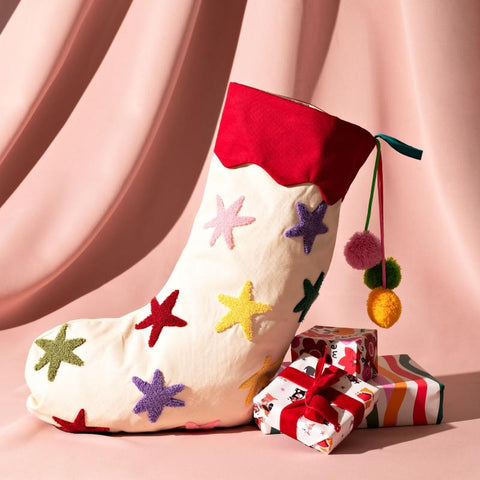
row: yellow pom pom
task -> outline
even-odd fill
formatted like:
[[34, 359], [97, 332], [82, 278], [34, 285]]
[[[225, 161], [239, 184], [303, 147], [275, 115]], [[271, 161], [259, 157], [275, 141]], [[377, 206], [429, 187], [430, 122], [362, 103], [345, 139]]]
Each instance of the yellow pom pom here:
[[381, 287], [377, 287], [370, 292], [367, 302], [367, 309], [370, 319], [379, 326], [383, 328], [389, 328], [394, 325], [399, 318], [402, 310], [400, 299], [398, 297], [392, 290]]

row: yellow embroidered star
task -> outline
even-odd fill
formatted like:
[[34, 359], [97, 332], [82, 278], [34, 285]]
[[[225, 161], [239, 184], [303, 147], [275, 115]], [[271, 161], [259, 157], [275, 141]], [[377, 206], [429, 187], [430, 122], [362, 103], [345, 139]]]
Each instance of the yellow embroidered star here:
[[219, 333], [237, 324], [241, 326], [246, 338], [251, 341], [253, 336], [252, 327], [252, 317], [258, 314], [265, 313], [273, 308], [269, 305], [253, 301], [252, 296], [252, 290], [253, 286], [251, 281], [247, 280], [244, 285], [238, 298], [227, 295], [219, 294], [218, 299], [222, 304], [230, 308], [230, 312], [223, 316], [220, 322], [217, 323], [215, 327], [216, 332]]
[[245, 401], [245, 405], [248, 406], [252, 403], [254, 396], [268, 384], [273, 376], [281, 365], [282, 359], [281, 359], [274, 363], [271, 363], [271, 357], [266, 355], [262, 366], [256, 373], [251, 376], [241, 384], [238, 388], [243, 389], [249, 388], [249, 391]]

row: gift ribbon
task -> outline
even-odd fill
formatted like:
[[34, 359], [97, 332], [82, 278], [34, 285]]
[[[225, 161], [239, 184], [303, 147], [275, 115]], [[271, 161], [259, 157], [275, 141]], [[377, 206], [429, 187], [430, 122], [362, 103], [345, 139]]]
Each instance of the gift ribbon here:
[[382, 266], [382, 285], [385, 290], [386, 288], [386, 271], [385, 248], [384, 219], [384, 209], [383, 186], [383, 166], [381, 152], [381, 148], [379, 140], [376, 138], [378, 157], [379, 157], [378, 166], [378, 173], [377, 182], [378, 196], [379, 212], [380, 230], [381, 250], [382, 260], [381, 259]]
[[392, 148], [403, 155], [419, 160], [422, 158], [423, 151], [404, 143], [393, 137], [381, 133], [374, 136], [377, 148], [377, 152], [372, 181], [366, 219], [364, 230], [368, 230], [371, 214], [375, 184], [377, 180], [380, 227], [381, 253], [382, 258], [381, 262], [382, 266], [382, 286], [386, 289], [386, 275], [385, 252], [384, 214], [383, 189], [383, 167], [381, 151], [381, 144], [379, 138], [388, 143]]
[[331, 406], [332, 402], [339, 408], [349, 411], [354, 417], [354, 429], [358, 426], [364, 417], [365, 406], [362, 402], [336, 390], [330, 386], [338, 382], [340, 378], [346, 374], [343, 370], [333, 366], [329, 366], [323, 371], [326, 355], [318, 359], [314, 378], [292, 367], [287, 367], [278, 375], [306, 389], [305, 399], [295, 401], [283, 408], [280, 418], [280, 431], [296, 440], [297, 422], [301, 416], [318, 423], [328, 422], [332, 424], [337, 432], [340, 430], [337, 411]]

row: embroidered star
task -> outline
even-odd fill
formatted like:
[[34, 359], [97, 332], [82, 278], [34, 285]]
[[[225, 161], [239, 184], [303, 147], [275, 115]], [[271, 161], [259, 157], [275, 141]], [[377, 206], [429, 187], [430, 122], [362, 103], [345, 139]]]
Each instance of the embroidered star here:
[[308, 311], [318, 296], [320, 288], [323, 282], [325, 276], [325, 272], [321, 272], [320, 275], [313, 286], [309, 279], [304, 279], [303, 284], [304, 292], [304, 296], [300, 302], [294, 307], [293, 312], [302, 312], [299, 319], [299, 324], [303, 321]]
[[225, 209], [224, 203], [221, 197], [217, 194], [216, 198], [217, 204], [217, 216], [204, 225], [204, 228], [214, 228], [210, 242], [210, 246], [213, 246], [218, 238], [223, 235], [227, 246], [230, 250], [234, 248], [233, 229], [235, 227], [247, 225], [252, 223], [256, 220], [254, 217], [242, 216], [237, 216], [242, 207], [245, 197], [241, 196], [227, 209]]
[[188, 429], [212, 429], [220, 425], [221, 421], [218, 419], [202, 424], [198, 424], [194, 422], [188, 420], [185, 424], [185, 428]]
[[290, 238], [303, 236], [304, 250], [305, 254], [310, 254], [316, 236], [328, 232], [328, 227], [323, 222], [327, 207], [326, 201], [323, 201], [311, 212], [306, 205], [301, 202], [297, 202], [296, 207], [300, 222], [285, 232], [285, 236]]
[[54, 340], [47, 339], [43, 338], [35, 340], [35, 344], [44, 350], [45, 354], [38, 361], [34, 368], [37, 371], [41, 369], [49, 363], [48, 374], [47, 376], [49, 381], [54, 381], [59, 368], [62, 362], [64, 362], [79, 366], [82, 366], [85, 362], [72, 351], [87, 341], [83, 338], [66, 339], [66, 331], [69, 324], [64, 324], [59, 331]]
[[241, 389], [249, 389], [249, 391], [245, 401], [245, 405], [248, 406], [252, 403], [254, 396], [268, 384], [282, 363], [282, 359], [281, 359], [274, 363], [271, 362], [271, 357], [266, 355], [262, 367], [255, 373], [242, 383], [238, 388]]
[[253, 336], [252, 327], [252, 317], [258, 314], [265, 313], [273, 308], [269, 305], [253, 301], [252, 294], [252, 290], [253, 286], [251, 281], [246, 281], [238, 298], [222, 294], [218, 294], [218, 300], [224, 305], [230, 308], [230, 312], [223, 316], [220, 322], [216, 324], [215, 329], [217, 333], [220, 333], [236, 324], [240, 325], [247, 340], [251, 341]]
[[133, 412], [137, 414], [147, 411], [150, 423], [155, 423], [161, 415], [164, 407], [184, 407], [186, 402], [172, 397], [181, 391], [186, 387], [182, 384], [177, 384], [165, 387], [163, 374], [156, 368], [151, 384], [137, 377], [133, 377], [132, 380], [135, 385], [144, 395], [133, 408]]
[[111, 430], [107, 427], [99, 427], [91, 426], [93, 427], [86, 426], [85, 419], [85, 410], [81, 409], [73, 422], [69, 422], [63, 419], [53, 416], [52, 419], [59, 424], [59, 428], [64, 431], [73, 433], [86, 432], [105, 432]]
[[175, 304], [179, 294], [179, 290], [174, 290], [160, 305], [155, 296], [151, 301], [151, 314], [139, 323], [135, 325], [135, 329], [143, 329], [152, 326], [148, 343], [149, 347], [153, 347], [157, 341], [161, 332], [164, 327], [172, 327], [170, 326], [182, 327], [186, 326], [187, 322], [180, 318], [172, 314], [172, 310]]

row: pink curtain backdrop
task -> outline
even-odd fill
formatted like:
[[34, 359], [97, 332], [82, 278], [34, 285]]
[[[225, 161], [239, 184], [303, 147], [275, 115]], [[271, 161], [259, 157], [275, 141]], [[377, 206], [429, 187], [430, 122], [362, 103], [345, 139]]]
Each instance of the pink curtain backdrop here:
[[[480, 177], [480, 3], [474, 0], [335, 0], [66, 0], [1, 0], [0, 5], [0, 339], [1, 408], [0, 413], [0, 470], [12, 473], [5, 478], [53, 478], [67, 464], [83, 479], [96, 469], [130, 479], [136, 470], [134, 459], [121, 453], [133, 448], [142, 463], [157, 455], [162, 467], [146, 469], [144, 478], [158, 478], [159, 471], [181, 471], [180, 478], [208, 475], [211, 469], [238, 463], [239, 453], [252, 464], [239, 465], [230, 478], [261, 472], [262, 478], [285, 478], [322, 463], [327, 473], [345, 468], [341, 454], [348, 454], [349, 470], [360, 469], [365, 451], [394, 479], [410, 474], [474, 478], [475, 438], [480, 427], [480, 362], [478, 357], [480, 304], [479, 195]], [[394, 256], [402, 267], [403, 281], [396, 291], [403, 302], [403, 316], [392, 329], [379, 332], [380, 353], [407, 353], [447, 384], [446, 425], [354, 432], [328, 461], [286, 437], [264, 437], [251, 427], [209, 433], [111, 437], [67, 435], [34, 419], [25, 410], [24, 359], [33, 338], [52, 326], [76, 318], [119, 316], [148, 302], [162, 288], [183, 248], [200, 201], [226, 87], [230, 80], [306, 101], [376, 133], [384, 132], [425, 150], [421, 163], [384, 148], [384, 171], [387, 256]], [[372, 327], [364, 306], [369, 290], [363, 285], [361, 273], [345, 265], [342, 250], [351, 233], [363, 229], [374, 159], [372, 155], [352, 186], [343, 205], [335, 254], [320, 296], [302, 326], [325, 325]], [[377, 203], [370, 227], [378, 233]], [[182, 452], [188, 455], [190, 466], [181, 464]], [[88, 469], [80, 456], [88, 452]], [[270, 456], [277, 461], [261, 463]]]

